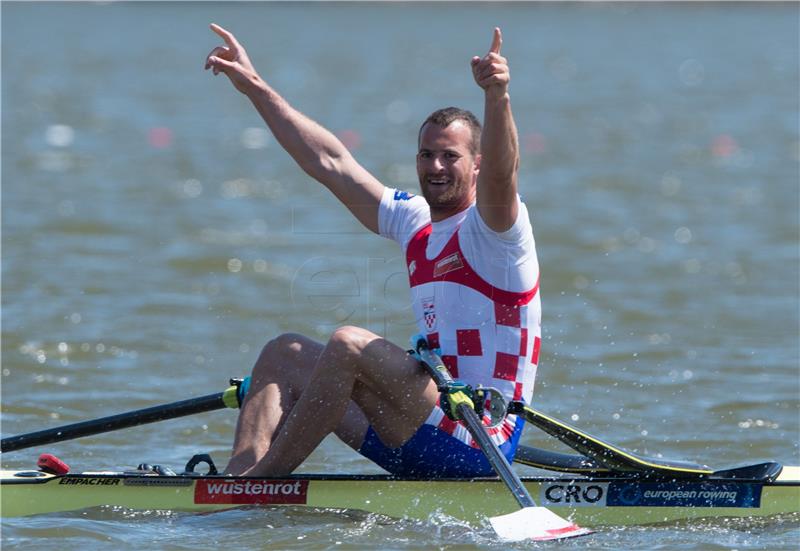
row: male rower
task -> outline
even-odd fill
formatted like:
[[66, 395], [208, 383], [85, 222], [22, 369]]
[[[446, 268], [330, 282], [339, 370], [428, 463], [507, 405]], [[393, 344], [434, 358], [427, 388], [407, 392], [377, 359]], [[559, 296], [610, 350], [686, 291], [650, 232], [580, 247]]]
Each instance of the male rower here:
[[[510, 76], [507, 60], [501, 56], [502, 33], [496, 27], [489, 53], [471, 60], [472, 73], [485, 98], [483, 127], [472, 113], [451, 107], [431, 114], [420, 127], [416, 162], [422, 197], [387, 188], [359, 164], [333, 134], [295, 109], [259, 76], [235, 35], [214, 24], [210, 27], [225, 43], [213, 49], [206, 59], [206, 69], [226, 74], [235, 87], [249, 98], [279, 143], [305, 172], [328, 188], [368, 230], [398, 242], [406, 254], [415, 318], [430, 347], [438, 350], [454, 378], [474, 386], [497, 387], [507, 399], [531, 401], [538, 357], [541, 321], [538, 288], [539, 269], [528, 212], [517, 193], [518, 143], [508, 90]], [[438, 388], [411, 353], [364, 328], [347, 326], [336, 329], [325, 344], [298, 334], [283, 334], [266, 343], [253, 369], [250, 389], [240, 411], [228, 475], [285, 476], [298, 467], [329, 433], [334, 433], [345, 443], [393, 474], [426, 477], [468, 477], [492, 475], [492, 468], [463, 426], [447, 417], [439, 406]], [[524, 421], [510, 415], [489, 433], [509, 460], [513, 458]]]

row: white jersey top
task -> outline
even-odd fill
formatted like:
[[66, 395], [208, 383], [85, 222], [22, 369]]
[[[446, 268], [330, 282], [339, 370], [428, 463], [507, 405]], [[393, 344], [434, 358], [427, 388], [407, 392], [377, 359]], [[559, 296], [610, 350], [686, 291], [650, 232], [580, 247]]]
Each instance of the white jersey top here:
[[[520, 200], [517, 221], [505, 232], [494, 232], [482, 220], [475, 205], [441, 222], [431, 223], [429, 206], [422, 197], [387, 188], [382, 198], [379, 211], [379, 233], [398, 242], [405, 253], [411, 288], [413, 309], [418, 327], [432, 348], [440, 348], [442, 359], [454, 378], [474, 386], [496, 387], [507, 399], [531, 401], [541, 338], [541, 310], [538, 290], [539, 270], [532, 230], [525, 205]], [[438, 426], [463, 441], [475, 445], [465, 428], [445, 417], [438, 406], [426, 422]], [[508, 416], [506, 423], [490, 432], [499, 445], [510, 436], [516, 422], [516, 416]]]

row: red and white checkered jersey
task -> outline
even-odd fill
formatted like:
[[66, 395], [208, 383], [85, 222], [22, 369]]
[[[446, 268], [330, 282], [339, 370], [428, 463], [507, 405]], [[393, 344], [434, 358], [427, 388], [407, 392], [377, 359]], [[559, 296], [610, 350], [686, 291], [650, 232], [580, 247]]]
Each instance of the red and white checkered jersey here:
[[[539, 270], [532, 230], [525, 205], [520, 200], [517, 220], [507, 232], [493, 232], [482, 220], [475, 205], [460, 213], [441, 222], [431, 223], [428, 205], [423, 198], [394, 190], [387, 190], [382, 199], [379, 214], [379, 233], [400, 243], [405, 253], [412, 296], [412, 305], [419, 331], [426, 336], [430, 347], [441, 348], [441, 357], [454, 378], [474, 386], [496, 387], [507, 399], [531, 401], [541, 338], [541, 309], [538, 288]], [[447, 419], [437, 407], [426, 422], [440, 427], [463, 441], [472, 443], [466, 429]], [[494, 430], [493, 438], [499, 445], [510, 435], [516, 421], [515, 416], [509, 416], [505, 424]]]

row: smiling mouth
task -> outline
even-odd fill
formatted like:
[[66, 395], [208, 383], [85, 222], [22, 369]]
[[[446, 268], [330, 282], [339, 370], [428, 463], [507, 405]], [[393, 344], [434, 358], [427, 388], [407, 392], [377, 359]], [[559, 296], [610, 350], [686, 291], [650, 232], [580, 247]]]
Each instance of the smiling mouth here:
[[450, 179], [446, 178], [428, 178], [426, 181], [428, 185], [433, 186], [442, 186], [446, 185], [450, 183]]

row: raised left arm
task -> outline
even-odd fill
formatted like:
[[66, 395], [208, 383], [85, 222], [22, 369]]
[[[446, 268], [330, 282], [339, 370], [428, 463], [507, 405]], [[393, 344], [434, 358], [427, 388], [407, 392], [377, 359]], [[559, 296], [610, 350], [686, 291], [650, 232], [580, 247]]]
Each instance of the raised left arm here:
[[500, 55], [502, 36], [500, 29], [495, 27], [491, 48], [484, 58], [474, 57], [471, 62], [473, 74], [476, 82], [485, 92], [485, 106], [483, 128], [481, 140], [481, 158], [477, 186], [477, 207], [483, 221], [494, 231], [501, 232], [509, 229], [514, 223], [518, 214], [517, 191], [517, 174], [519, 163], [519, 153], [517, 132], [512, 113], [508, 89], [510, 74], [507, 60]]

